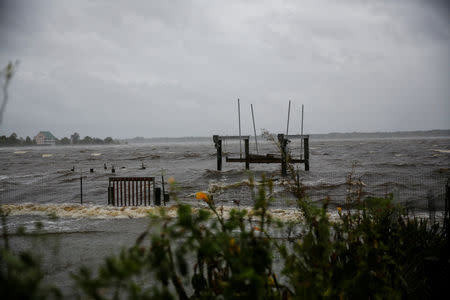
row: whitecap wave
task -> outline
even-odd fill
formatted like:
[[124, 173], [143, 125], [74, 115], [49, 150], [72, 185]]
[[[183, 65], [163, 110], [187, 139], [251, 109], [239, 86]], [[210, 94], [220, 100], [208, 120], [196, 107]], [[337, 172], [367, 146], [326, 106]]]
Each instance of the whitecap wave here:
[[442, 153], [450, 153], [450, 149], [431, 149], [434, 151]]
[[[107, 219], [116, 219], [143, 218], [153, 214], [159, 214], [160, 209], [164, 210], [166, 215], [170, 217], [177, 217], [177, 205], [165, 207], [152, 206], [140, 207], [120, 207], [93, 205], [69, 204], [40, 204], [26, 203], [24, 204], [5, 204], [1, 206], [4, 212], [12, 216], [23, 215], [31, 215], [50, 216], [64, 218], [84, 218]], [[302, 220], [302, 214], [297, 208], [269, 208], [268, 212], [273, 218], [285, 221]], [[232, 209], [236, 209], [236, 206], [222, 206], [217, 209], [227, 219]], [[249, 215], [253, 217], [254, 213], [251, 207], [245, 207], [241, 206], [240, 209], [246, 209]], [[202, 203], [197, 207], [192, 207], [194, 213], [202, 208], [206, 208], [206, 204]], [[329, 216], [333, 218], [333, 213]]]

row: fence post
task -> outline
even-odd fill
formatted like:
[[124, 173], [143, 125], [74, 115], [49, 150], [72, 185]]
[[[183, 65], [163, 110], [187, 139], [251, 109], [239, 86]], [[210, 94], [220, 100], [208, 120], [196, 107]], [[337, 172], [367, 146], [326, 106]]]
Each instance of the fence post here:
[[82, 175], [82, 171], [80, 171], [80, 204], [83, 204], [83, 188]]
[[450, 202], [450, 178], [448, 179], [447, 180], [446, 187], [445, 202], [445, 206], [444, 223], [446, 235], [447, 245], [447, 251], [449, 251], [450, 249]]
[[160, 206], [161, 204], [161, 188], [158, 187], [154, 189], [155, 199], [154, 198], [154, 203], [156, 206]]
[[280, 144], [281, 152], [281, 170], [282, 176], [286, 176], [287, 174], [287, 156], [286, 149], [287, 141], [284, 137], [284, 134], [278, 134], [278, 140]]

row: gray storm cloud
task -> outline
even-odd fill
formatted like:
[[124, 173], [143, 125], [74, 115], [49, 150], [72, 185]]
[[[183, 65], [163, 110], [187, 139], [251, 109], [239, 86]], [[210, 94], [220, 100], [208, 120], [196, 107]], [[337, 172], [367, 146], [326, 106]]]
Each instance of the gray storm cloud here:
[[391, 1], [311, 1], [102, 1], [0, 1], [0, 64], [17, 59], [21, 62], [10, 88], [10, 99], [0, 134], [15, 132], [22, 136], [35, 134], [41, 130], [49, 130], [58, 136], [66, 136], [77, 130], [81, 135], [122, 137], [143, 136], [205, 136], [217, 133], [232, 134], [237, 132], [237, 98], [241, 99], [244, 132], [251, 132], [250, 103], [254, 103], [257, 127], [276, 132], [285, 131], [288, 99], [293, 101], [292, 130], [299, 127], [299, 108], [303, 102], [306, 109], [305, 129], [311, 133], [354, 131], [377, 131], [450, 129], [450, 72], [450, 23], [448, 2], [413, 0]]

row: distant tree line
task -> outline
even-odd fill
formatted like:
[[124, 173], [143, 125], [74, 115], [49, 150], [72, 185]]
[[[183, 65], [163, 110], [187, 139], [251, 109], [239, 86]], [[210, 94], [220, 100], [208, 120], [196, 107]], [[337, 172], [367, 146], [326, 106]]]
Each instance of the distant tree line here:
[[[115, 140], [111, 137], [107, 137], [104, 139], [94, 137], [86, 136], [82, 139], [79, 134], [76, 132], [69, 137], [65, 137], [56, 140], [56, 145], [100, 145], [104, 144], [108, 145], [113, 144], [118, 144], [119, 142]], [[36, 141], [28, 136], [26, 138], [18, 137], [17, 133], [12, 133], [8, 138], [6, 135], [0, 136], [0, 146], [29, 146], [36, 145]]]
[[35, 145], [36, 143], [33, 139], [28, 136], [24, 139], [25, 138], [20, 137], [15, 133], [13, 133], [8, 137], [4, 135], [0, 136], [0, 146], [24, 146]]
[[70, 138], [66, 137], [62, 138], [63, 139], [58, 140], [57, 144], [66, 145], [72, 144], [75, 145], [81, 145], [100, 144], [117, 144], [118, 142], [111, 137], [107, 137], [104, 139], [94, 137], [86, 136], [82, 139], [81, 139], [80, 135], [76, 132], [70, 136]]

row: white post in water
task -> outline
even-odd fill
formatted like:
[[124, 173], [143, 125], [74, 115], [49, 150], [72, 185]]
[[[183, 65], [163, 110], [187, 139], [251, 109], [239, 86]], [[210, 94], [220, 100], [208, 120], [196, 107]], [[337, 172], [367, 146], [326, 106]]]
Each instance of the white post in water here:
[[242, 158], [242, 151], [241, 134], [241, 126], [240, 109], [240, 100], [238, 97], [238, 111], [239, 127], [239, 136], [240, 152], [240, 158]]
[[254, 134], [255, 138], [256, 152], [259, 153], [258, 149], [257, 138], [256, 132], [255, 121], [254, 116], [253, 105], [251, 104], [252, 119], [253, 121]]
[[291, 100], [289, 100], [288, 112], [287, 123], [286, 136], [288, 135], [289, 129], [290, 112], [291, 104]]

